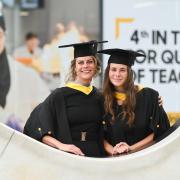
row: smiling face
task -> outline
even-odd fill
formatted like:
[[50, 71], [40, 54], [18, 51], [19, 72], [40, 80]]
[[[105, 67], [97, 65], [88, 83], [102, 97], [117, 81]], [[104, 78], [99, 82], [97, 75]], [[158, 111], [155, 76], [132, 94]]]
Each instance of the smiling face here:
[[112, 84], [113, 85], [115, 86], [113, 87], [120, 89], [118, 88], [123, 89], [123, 87], [127, 79], [128, 75], [128, 70], [127, 65], [121, 64], [110, 63], [109, 74], [109, 79]]
[[75, 80], [78, 82], [83, 83], [90, 83], [94, 75], [95, 75], [96, 67], [95, 61], [92, 56], [87, 56], [83, 57], [80, 57], [76, 58], [75, 69], [76, 76]]

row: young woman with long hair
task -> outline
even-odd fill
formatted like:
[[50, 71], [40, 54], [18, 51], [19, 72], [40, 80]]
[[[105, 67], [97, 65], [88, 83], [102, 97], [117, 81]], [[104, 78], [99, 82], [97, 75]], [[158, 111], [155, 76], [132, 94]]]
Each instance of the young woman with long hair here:
[[158, 92], [152, 89], [148, 88], [143, 88], [139, 86], [134, 84], [133, 71], [131, 67], [134, 63], [137, 56], [143, 56], [145, 55], [132, 51], [125, 50], [119, 49], [107, 49], [98, 52], [101, 53], [110, 55], [107, 66], [105, 72], [103, 87], [105, 114], [104, 118], [106, 123], [105, 142], [104, 141], [105, 148], [108, 154], [112, 155], [132, 151], [136, 151], [141, 148], [142, 148], [151, 143], [158, 137], [162, 134], [170, 127], [169, 122], [163, 107], [158, 105]]

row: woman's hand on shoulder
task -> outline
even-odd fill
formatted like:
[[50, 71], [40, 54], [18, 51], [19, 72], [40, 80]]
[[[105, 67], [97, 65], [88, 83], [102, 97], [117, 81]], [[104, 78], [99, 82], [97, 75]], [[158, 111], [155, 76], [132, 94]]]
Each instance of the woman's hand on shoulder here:
[[162, 96], [158, 96], [158, 100], [159, 106], [163, 106], [163, 100]]
[[114, 146], [112, 155], [116, 155], [129, 152], [130, 150], [130, 146], [125, 142], [121, 142], [117, 144], [115, 145], [117, 146]]
[[86, 155], [80, 150], [81, 149], [76, 146], [72, 144], [61, 144], [61, 146], [57, 148], [60, 150], [71, 153], [82, 156]]

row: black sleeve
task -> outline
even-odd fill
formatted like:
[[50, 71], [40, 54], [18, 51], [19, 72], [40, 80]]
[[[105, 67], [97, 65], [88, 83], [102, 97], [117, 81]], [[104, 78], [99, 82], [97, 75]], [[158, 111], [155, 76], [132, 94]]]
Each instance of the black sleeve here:
[[155, 139], [163, 135], [170, 127], [169, 119], [168, 119], [167, 115], [162, 106], [159, 106], [158, 99], [158, 93], [156, 92], [157, 93], [153, 93], [152, 98], [152, 102], [153, 100], [152, 104], [153, 108], [152, 106], [152, 116], [150, 118], [150, 128], [154, 133], [155, 134], [154, 139], [157, 140]]
[[40, 104], [31, 112], [30, 116], [27, 121], [24, 127], [23, 133], [27, 135], [28, 136], [40, 141], [42, 137], [41, 136], [41, 132], [40, 123], [38, 117], [39, 115], [38, 114], [40, 110], [41, 106], [41, 104]]
[[42, 103], [34, 109], [34, 110], [31, 114], [25, 126], [24, 131], [25, 134], [37, 140], [41, 141], [44, 136], [47, 135], [51, 136], [60, 141], [67, 144], [72, 144], [72, 140], [68, 122], [66, 112], [66, 105], [64, 97], [64, 92], [62, 88], [58, 88]]
[[55, 116], [55, 110], [53, 102], [53, 94], [51, 94], [45, 101], [37, 106], [32, 112], [25, 125], [23, 133], [37, 140], [41, 141], [42, 137], [48, 134], [49, 135], [54, 137], [55, 135], [55, 123], [56, 125]]

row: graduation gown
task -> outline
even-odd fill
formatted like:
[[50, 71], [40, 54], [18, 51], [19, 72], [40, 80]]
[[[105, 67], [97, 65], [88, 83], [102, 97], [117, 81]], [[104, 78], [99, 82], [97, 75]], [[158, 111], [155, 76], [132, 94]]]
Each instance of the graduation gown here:
[[154, 133], [154, 138], [155, 140], [159, 137], [170, 128], [169, 120], [168, 119], [163, 107], [159, 106], [158, 101], [158, 92], [152, 89], [148, 88], [144, 88], [138, 92], [136, 98], [135, 116], [135, 120], [131, 127], [127, 124], [127, 119], [122, 120], [122, 116], [121, 114], [122, 110], [122, 106], [115, 104], [115, 119], [114, 123], [111, 123], [111, 116], [106, 114], [105, 118], [106, 122], [106, 126], [105, 137], [109, 143], [113, 145], [113, 146], [120, 142], [125, 142], [130, 145], [132, 145], [143, 139], [152, 133]]
[[10, 72], [8, 62], [6, 51], [5, 48], [2, 53], [0, 55], [0, 106], [4, 108], [6, 104], [6, 97], [8, 93], [10, 86]]
[[[46, 135], [49, 135], [55, 138], [61, 142], [67, 144], [73, 144], [80, 148], [86, 156], [96, 157], [100, 157], [104, 155], [103, 144], [101, 120], [102, 122], [102, 112], [103, 114], [101, 103], [100, 104], [101, 95], [98, 93], [96, 88], [93, 88], [92, 92], [88, 95], [85, 94], [77, 90], [67, 87], [57, 89], [42, 103], [37, 106], [31, 114], [24, 128], [24, 133], [29, 136], [38, 140], [41, 141], [42, 137]], [[83, 132], [93, 133], [97, 136], [96, 140], [90, 141], [81, 141], [80, 139], [74, 138], [74, 134]]]

